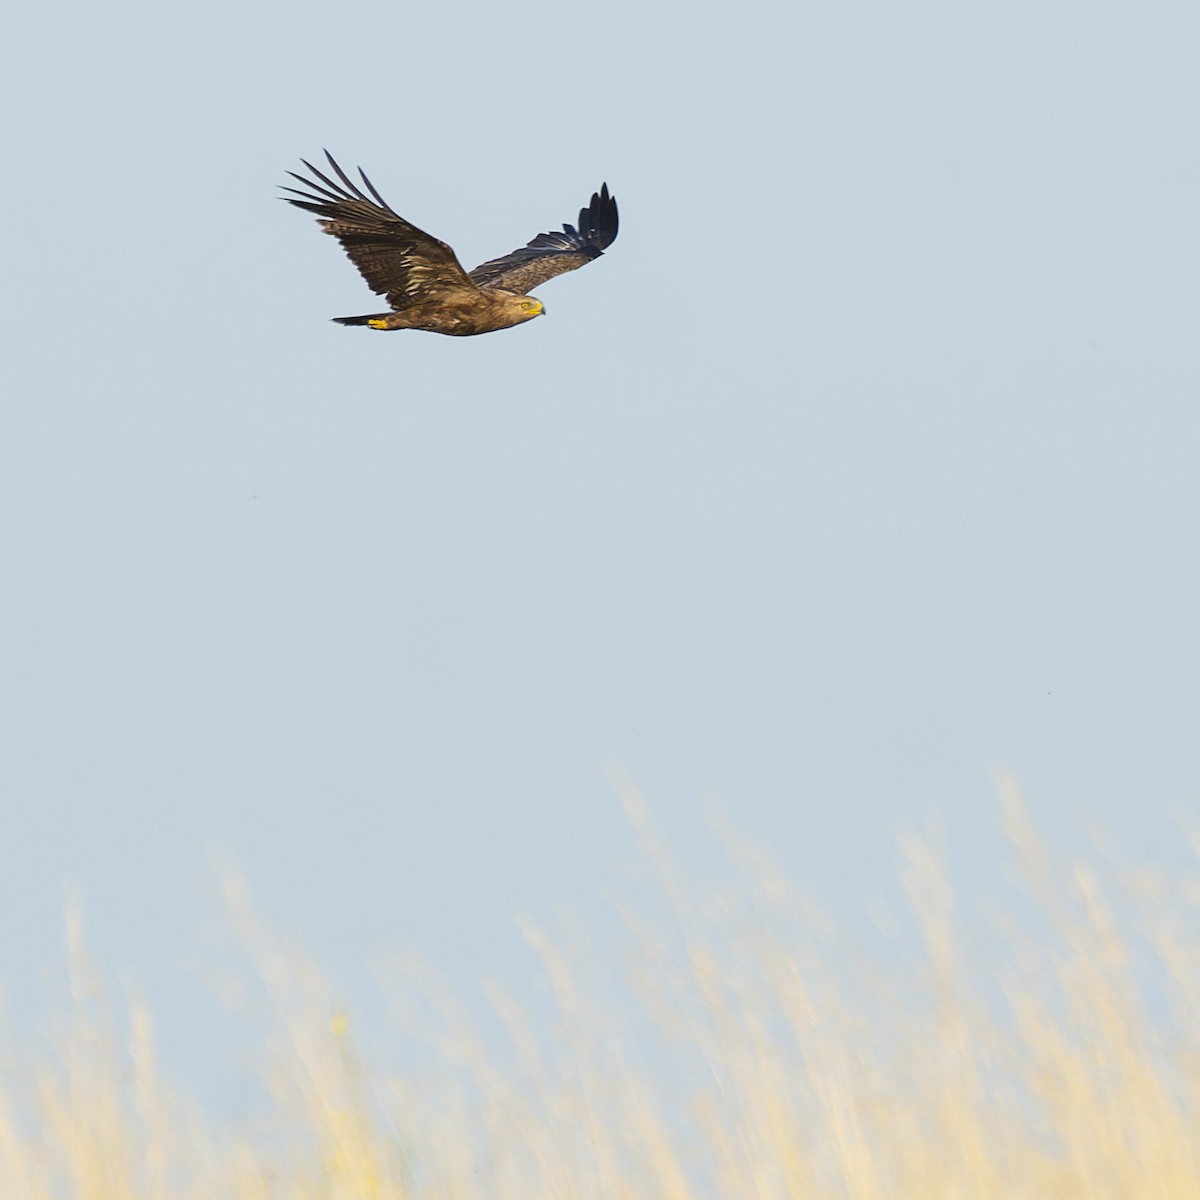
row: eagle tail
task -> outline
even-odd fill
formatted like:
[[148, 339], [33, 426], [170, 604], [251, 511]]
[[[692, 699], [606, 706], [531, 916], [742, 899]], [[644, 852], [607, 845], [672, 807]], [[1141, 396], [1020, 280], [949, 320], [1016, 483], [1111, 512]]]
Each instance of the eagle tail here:
[[331, 318], [333, 321], [345, 326], [371, 326], [377, 328], [387, 328], [382, 324], [390, 314], [386, 313], [353, 316]]

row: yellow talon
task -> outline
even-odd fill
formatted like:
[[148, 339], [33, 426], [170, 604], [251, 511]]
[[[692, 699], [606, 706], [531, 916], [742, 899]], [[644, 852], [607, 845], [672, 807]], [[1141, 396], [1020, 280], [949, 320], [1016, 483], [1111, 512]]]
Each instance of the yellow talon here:
[[374, 329], [382, 330], [387, 328], [385, 320], [381, 319], [372, 319], [367, 322], [368, 326]]

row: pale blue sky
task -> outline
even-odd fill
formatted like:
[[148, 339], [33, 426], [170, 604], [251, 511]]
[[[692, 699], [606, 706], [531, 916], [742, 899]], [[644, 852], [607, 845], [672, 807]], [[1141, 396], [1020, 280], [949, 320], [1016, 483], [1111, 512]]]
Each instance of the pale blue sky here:
[[[39, 3], [9, 12], [0, 46], [5, 137], [0, 522], [5, 614], [0, 626], [0, 977], [18, 1009], [41, 1007], [40, 969], [58, 962], [63, 880], [81, 882], [99, 955], [143, 981], [172, 1064], [192, 1078], [232, 1069], [190, 962], [211, 914], [208, 851], [222, 845], [239, 857], [267, 912], [355, 985], [368, 949], [412, 941], [457, 979], [526, 971], [512, 912], [592, 911], [620, 882], [630, 843], [606, 773], [615, 764], [637, 779], [684, 857], [707, 855], [703, 806], [715, 799], [816, 893], [849, 914], [891, 877], [895, 833], [940, 814], [960, 872], [985, 884], [1002, 873], [992, 770], [1015, 771], [1042, 826], [1058, 834], [1096, 816], [1138, 857], [1177, 853], [1174, 814], [1200, 787], [1200, 352], [1200, 11], [1193, 3], [614, 4]], [[374, 303], [332, 239], [273, 197], [287, 170], [324, 147], [366, 169], [391, 205], [477, 263], [573, 216], [604, 179], [621, 201], [622, 234], [602, 261], [545, 287], [546, 318], [472, 341], [341, 329], [327, 319]]]

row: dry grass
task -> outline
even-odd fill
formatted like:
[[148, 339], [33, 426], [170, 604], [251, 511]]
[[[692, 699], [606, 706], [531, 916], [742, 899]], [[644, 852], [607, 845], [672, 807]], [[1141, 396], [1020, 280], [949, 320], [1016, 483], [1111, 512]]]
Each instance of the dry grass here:
[[1093, 868], [1049, 866], [1010, 794], [1005, 818], [1036, 905], [1022, 922], [1000, 915], [986, 954], [963, 946], [938, 860], [920, 841], [905, 845], [906, 885], [924, 950], [918, 971], [887, 970], [836, 935], [767, 863], [729, 838], [739, 885], [702, 898], [681, 883], [632, 795], [627, 802], [667, 898], [666, 932], [626, 913], [626, 962], [605, 964], [527, 926], [553, 997], [554, 1017], [535, 1020], [512, 998], [491, 987], [488, 1021], [508, 1031], [504, 1038], [477, 1033], [470, 1014], [420, 966], [396, 964], [396, 1018], [429, 1056], [431, 1067], [392, 1079], [357, 1045], [354, 1027], [315, 968], [270, 943], [235, 885], [228, 886], [232, 919], [256, 969], [264, 1003], [262, 1122], [250, 1134], [194, 1114], [159, 1078], [149, 1015], [133, 995], [115, 1021], [80, 943], [78, 913], [69, 912], [71, 1005], [51, 1062], [9, 1053], [0, 1098], [0, 1197], [38, 1200], [634, 1200], [826, 1198], [1200, 1197], [1200, 978], [1194, 889], [1147, 874], [1123, 879], [1110, 905]]

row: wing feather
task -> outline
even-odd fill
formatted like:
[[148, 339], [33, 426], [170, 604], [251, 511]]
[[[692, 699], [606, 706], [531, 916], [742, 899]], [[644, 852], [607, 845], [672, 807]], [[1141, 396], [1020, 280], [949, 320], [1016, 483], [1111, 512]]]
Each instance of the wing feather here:
[[292, 196], [280, 197], [291, 204], [316, 214], [324, 231], [336, 237], [373, 292], [385, 296], [392, 308], [401, 309], [436, 292], [457, 289], [477, 290], [475, 283], [468, 277], [451, 247], [408, 222], [387, 205], [365, 174], [359, 171], [369, 196], [349, 178], [327, 150], [325, 156], [339, 183], [302, 158], [313, 179], [288, 171], [306, 190], [284, 187]]
[[477, 286], [498, 288], [519, 294], [525, 294], [555, 276], [581, 267], [600, 256], [615, 239], [618, 231], [618, 213], [615, 197], [610, 196], [606, 182], [598, 193], [594, 193], [588, 206], [579, 211], [578, 228], [566, 223], [561, 231], [540, 233], [526, 245], [505, 256], [485, 262], [470, 272], [470, 278]]

